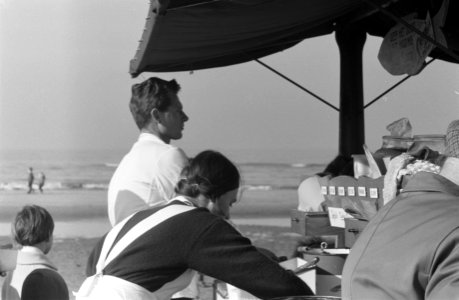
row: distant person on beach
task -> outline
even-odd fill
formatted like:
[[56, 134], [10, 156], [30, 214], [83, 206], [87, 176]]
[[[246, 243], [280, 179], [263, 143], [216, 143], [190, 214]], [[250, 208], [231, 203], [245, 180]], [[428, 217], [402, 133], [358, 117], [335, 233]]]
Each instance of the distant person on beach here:
[[45, 172], [40, 172], [38, 175], [38, 188], [41, 193], [43, 193], [43, 186], [45, 185], [46, 177], [44, 173]]
[[28, 172], [28, 181], [27, 179], [28, 185], [28, 194], [32, 193], [33, 191], [34, 176], [33, 169], [32, 167], [29, 167]]
[[182, 138], [182, 132], [184, 128], [184, 123], [188, 120], [188, 116], [184, 113], [182, 105], [177, 95], [180, 89], [179, 84], [174, 80], [168, 81], [153, 77], [141, 83], [132, 86], [132, 95], [129, 107], [137, 126], [140, 130], [140, 136], [129, 152], [124, 156], [111, 179], [108, 189], [108, 215], [112, 227], [133, 213], [147, 208], [151, 206], [164, 203], [174, 195], [174, 187], [180, 176], [180, 172], [188, 164], [188, 160], [184, 152], [178, 147], [170, 145], [170, 141]]
[[69, 296], [67, 285], [53, 264], [46, 255], [51, 249], [53, 242], [54, 221], [48, 211], [42, 207], [34, 205], [27, 205], [17, 214], [12, 225], [12, 235], [15, 242], [20, 248], [17, 254], [17, 260], [15, 270], [8, 272], [2, 287], [2, 299], [15, 300], [33, 299], [38, 300], [51, 299], [68, 300]]
[[176, 188], [177, 196], [163, 205], [153, 207], [136, 213], [118, 224], [95, 246], [95, 259], [91, 265], [91, 277], [86, 278], [75, 299], [152, 299], [165, 300], [188, 285], [196, 271], [229, 283], [263, 299], [270, 298], [312, 294], [311, 289], [292, 272], [284, 269], [276, 262], [257, 250], [248, 239], [244, 237], [221, 216], [229, 216], [230, 206], [235, 203], [240, 183], [240, 175], [235, 165], [220, 153], [213, 151], [204, 151], [197, 155], [184, 170]]

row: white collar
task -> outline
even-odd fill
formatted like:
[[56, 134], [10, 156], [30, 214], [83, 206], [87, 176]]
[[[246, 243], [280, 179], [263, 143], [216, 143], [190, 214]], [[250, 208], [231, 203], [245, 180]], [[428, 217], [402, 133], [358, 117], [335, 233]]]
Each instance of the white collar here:
[[191, 206], [195, 206], [198, 207], [195, 204], [186, 197], [181, 195], [179, 195], [168, 201], [169, 203], [173, 201], [180, 201], [187, 205]]
[[44, 255], [44, 252], [40, 249], [36, 247], [32, 246], [21, 246], [23, 247], [19, 250], [22, 252], [30, 253], [34, 253]]
[[52, 269], [57, 270], [57, 268], [49, 259], [39, 248], [31, 246], [24, 246], [19, 250], [17, 258], [17, 264], [20, 265], [33, 265], [40, 264], [45, 265], [51, 268]]
[[147, 132], [141, 132], [139, 136], [138, 141], [152, 141], [161, 143], [166, 144], [164, 141], [157, 136], [151, 133]]

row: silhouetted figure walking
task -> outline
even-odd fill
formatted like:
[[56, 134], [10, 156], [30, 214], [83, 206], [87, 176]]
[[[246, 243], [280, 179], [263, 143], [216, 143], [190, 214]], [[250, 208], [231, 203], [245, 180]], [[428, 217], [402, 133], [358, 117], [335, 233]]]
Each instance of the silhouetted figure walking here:
[[29, 188], [28, 193], [29, 195], [32, 191], [33, 193], [33, 185], [34, 179], [33, 168], [31, 167], [29, 167], [28, 174], [28, 188]]
[[40, 172], [38, 175], [38, 188], [41, 193], [43, 193], [43, 186], [45, 185], [46, 177], [44, 173], [45, 172]]

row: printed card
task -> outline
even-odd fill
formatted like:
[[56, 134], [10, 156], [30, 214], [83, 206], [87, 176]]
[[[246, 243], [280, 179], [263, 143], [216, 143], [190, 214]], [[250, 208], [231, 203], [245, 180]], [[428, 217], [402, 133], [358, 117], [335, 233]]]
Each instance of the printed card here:
[[330, 223], [331, 226], [336, 227], [345, 228], [345, 225], [344, 218], [352, 218], [351, 214], [346, 213], [344, 209], [342, 208], [332, 207], [328, 207], [328, 212]]

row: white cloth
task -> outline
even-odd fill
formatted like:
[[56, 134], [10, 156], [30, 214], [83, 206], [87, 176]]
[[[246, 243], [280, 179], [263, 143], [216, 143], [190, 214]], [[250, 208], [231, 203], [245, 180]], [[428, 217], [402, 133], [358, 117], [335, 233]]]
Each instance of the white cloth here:
[[165, 300], [170, 299], [173, 293], [186, 287], [190, 282], [196, 272], [190, 269], [186, 271], [179, 277], [163, 286], [157, 291], [151, 292], [141, 286], [120, 278], [103, 274], [103, 269], [127, 247], [134, 241], [152, 228], [174, 216], [188, 211], [195, 208], [194, 206], [172, 205], [160, 210], [137, 224], [124, 235], [118, 242], [114, 244], [115, 240], [125, 224], [129, 221], [130, 217], [125, 218], [122, 222], [118, 223], [107, 235], [104, 241], [97, 265], [97, 273], [85, 280], [77, 293], [74, 293], [77, 300], [89, 300], [104, 299], [119, 300], [142, 299]]
[[179, 179], [182, 169], [188, 164], [188, 160], [184, 152], [179, 148], [173, 145], [167, 144], [153, 134], [145, 133], [141, 133], [138, 139], [129, 152], [124, 157], [117, 168], [110, 182], [108, 190], [108, 213], [110, 222], [113, 226], [125, 218], [133, 213], [147, 208], [156, 205], [165, 203], [175, 195], [174, 190], [175, 186]]
[[[75, 300], [156, 300], [169, 300], [171, 297], [171, 292], [176, 291], [184, 287], [189, 280], [196, 272], [190, 269], [189, 269], [178, 278], [172, 282], [168, 283], [159, 290], [152, 293], [146, 289], [138, 285], [116, 277], [107, 275], [100, 276], [97, 281], [97, 285], [93, 287], [92, 293], [88, 296], [75, 295]], [[89, 284], [86, 281], [82, 284]]]
[[309, 212], [318, 212], [323, 211], [322, 203], [325, 201], [324, 195], [322, 193], [320, 184], [317, 175], [314, 175], [307, 178], [301, 182], [298, 188], [298, 210]]
[[41, 250], [35, 247], [29, 246], [25, 246], [20, 250], [18, 252], [16, 269], [13, 271], [8, 273], [3, 284], [2, 289], [2, 295], [0, 299], [7, 300], [20, 300], [21, 296], [22, 288], [24, 282], [28, 275], [33, 271], [37, 269], [41, 269], [45, 268], [47, 269], [58, 270], [54, 265], [46, 256]]

